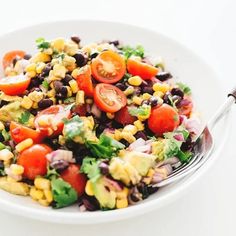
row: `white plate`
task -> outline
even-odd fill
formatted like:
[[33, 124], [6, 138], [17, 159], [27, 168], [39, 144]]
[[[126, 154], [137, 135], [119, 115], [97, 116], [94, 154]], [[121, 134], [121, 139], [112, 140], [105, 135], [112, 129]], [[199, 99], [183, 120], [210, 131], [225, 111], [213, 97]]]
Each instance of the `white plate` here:
[[[46, 23], [26, 28], [12, 32], [0, 37], [0, 55], [3, 55], [7, 50], [20, 49], [31, 53], [36, 50], [35, 43], [35, 39], [42, 37], [49, 39], [57, 37], [69, 37], [77, 33], [81, 38], [83, 43], [98, 41], [105, 39], [118, 39], [127, 44], [134, 45], [141, 44], [150, 55], [163, 57], [170, 72], [180, 80], [187, 83], [192, 89], [194, 96], [194, 101], [206, 120], [210, 117], [224, 99], [224, 95], [220, 88], [214, 72], [201, 59], [188, 49], [175, 41], [155, 32], [138, 27], [119, 23], [91, 21], [83, 20], [85, 21], [73, 21]], [[160, 189], [157, 193], [136, 205], [124, 209], [108, 211], [86, 212], [81, 213], [76, 205], [71, 207], [58, 210], [54, 210], [49, 207], [43, 207], [34, 202], [29, 198], [21, 197], [9, 194], [0, 190], [0, 209], [19, 215], [41, 220], [46, 221], [70, 224], [90, 224], [120, 220], [141, 214], [162, 207], [181, 196], [193, 183], [207, 172], [222, 148], [227, 136], [229, 127], [228, 117], [227, 116], [214, 132], [215, 143], [217, 147], [209, 162], [192, 175], [176, 183]]]

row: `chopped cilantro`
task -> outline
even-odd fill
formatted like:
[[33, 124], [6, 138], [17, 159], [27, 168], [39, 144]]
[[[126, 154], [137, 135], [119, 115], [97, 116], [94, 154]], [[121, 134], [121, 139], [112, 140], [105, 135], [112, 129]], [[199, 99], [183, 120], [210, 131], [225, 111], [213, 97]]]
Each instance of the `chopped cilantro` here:
[[36, 40], [37, 48], [41, 50], [48, 49], [50, 47], [50, 43], [47, 41], [45, 41], [45, 39], [41, 37], [42, 38], [39, 38]]
[[144, 49], [141, 45], [137, 45], [139, 46], [136, 46], [136, 48], [133, 48], [129, 46], [125, 46], [120, 49], [123, 51], [123, 52], [126, 59], [127, 59], [132, 56], [138, 56], [142, 58], [144, 57]]
[[177, 84], [178, 86], [185, 94], [190, 95], [191, 93], [191, 89], [185, 84], [181, 82], [178, 82]]
[[95, 158], [89, 157], [85, 157], [83, 160], [83, 162], [80, 171], [83, 173], [87, 174], [88, 178], [93, 182], [95, 182], [101, 175], [100, 169], [99, 166], [100, 161], [96, 160]]
[[49, 88], [49, 84], [45, 79], [42, 83], [42, 86], [46, 89], [48, 90]]
[[48, 165], [47, 169], [47, 173], [45, 177], [48, 179], [51, 179], [56, 178], [60, 176], [55, 169], [51, 169]]
[[26, 111], [22, 113], [20, 118], [18, 119], [19, 123], [24, 124], [26, 124], [28, 122], [31, 115], [32, 114], [28, 111]]

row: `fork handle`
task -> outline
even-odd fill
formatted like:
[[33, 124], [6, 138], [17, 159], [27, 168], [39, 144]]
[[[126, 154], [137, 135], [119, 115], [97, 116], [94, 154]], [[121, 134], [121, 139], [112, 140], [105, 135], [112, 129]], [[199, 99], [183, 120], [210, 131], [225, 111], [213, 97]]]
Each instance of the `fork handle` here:
[[235, 88], [228, 94], [228, 98], [220, 107], [216, 112], [212, 118], [211, 118], [207, 124], [209, 130], [212, 130], [219, 120], [224, 117], [224, 115], [228, 113], [233, 104], [236, 103], [236, 88]]

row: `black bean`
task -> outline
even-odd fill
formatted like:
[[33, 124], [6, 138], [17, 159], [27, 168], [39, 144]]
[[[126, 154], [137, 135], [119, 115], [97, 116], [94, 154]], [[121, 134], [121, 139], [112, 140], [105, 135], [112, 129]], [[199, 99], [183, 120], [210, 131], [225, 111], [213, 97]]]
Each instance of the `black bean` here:
[[137, 139], [141, 138], [145, 140], [147, 140], [147, 138], [146, 134], [142, 131], [138, 131], [135, 135], [136, 140]]
[[29, 87], [30, 88], [38, 87], [41, 83], [41, 81], [36, 77], [35, 77], [31, 79]]
[[71, 35], [71, 40], [76, 43], [79, 44], [81, 40], [78, 36], [74, 35], [72, 37]]
[[141, 95], [141, 91], [142, 92], [140, 87], [135, 87], [134, 90], [134, 94], [137, 96]]
[[173, 103], [177, 106], [179, 105], [182, 100], [182, 97], [178, 96], [179, 95], [174, 95], [172, 98]]
[[114, 85], [119, 88], [119, 89], [123, 91], [128, 87], [123, 83], [118, 83]]
[[53, 101], [50, 99], [43, 99], [39, 101], [38, 104], [39, 108], [44, 109], [49, 107], [53, 105]]
[[8, 132], [10, 129], [10, 121], [6, 121], [8, 122], [5, 122], [4, 127], [5, 125], [5, 130]]
[[150, 101], [148, 100], [143, 100], [141, 105], [150, 105]]
[[148, 190], [148, 186], [146, 184], [142, 183], [141, 183], [137, 185], [138, 190], [142, 195], [142, 199], [145, 199], [150, 195]]
[[184, 97], [184, 93], [181, 89], [177, 88], [173, 88], [171, 91], [172, 96], [173, 95], [177, 95], [181, 97], [182, 99]]
[[53, 83], [54, 88], [57, 93], [60, 92], [61, 88], [63, 87], [63, 83], [61, 81], [55, 80]]
[[92, 59], [96, 58], [99, 54], [100, 53], [95, 52], [90, 55], [90, 59]]
[[49, 65], [48, 63], [42, 71], [41, 75], [45, 77], [49, 75], [50, 70], [52, 69], [52, 66], [49, 62]]
[[12, 61], [13, 66], [15, 66], [16, 62], [20, 59], [17, 55]]
[[23, 58], [26, 60], [29, 60], [32, 56], [29, 54], [25, 54]]
[[37, 115], [38, 111], [37, 109], [30, 109], [30, 113], [35, 116]]
[[172, 78], [172, 75], [168, 72], [160, 72], [155, 76], [158, 80], [163, 81], [165, 81]]
[[9, 104], [9, 102], [2, 100], [0, 102], [0, 107], [4, 106], [5, 105]]
[[42, 90], [41, 89], [37, 87], [32, 87], [34, 88], [30, 89], [29, 93], [34, 92], [34, 91], [41, 92]]
[[171, 105], [170, 95], [171, 97], [170, 93], [166, 93], [163, 97], [163, 102], [169, 105]]
[[102, 161], [99, 165], [100, 170], [103, 175], [108, 175], [109, 173], [109, 167], [107, 163], [103, 162]]
[[87, 64], [88, 60], [88, 57], [85, 55], [81, 53], [78, 53], [73, 56], [76, 60], [76, 64], [80, 67], [81, 67]]
[[95, 211], [100, 209], [100, 207], [99, 203], [95, 197], [89, 196], [85, 195], [87, 196], [85, 196], [82, 198], [82, 202], [87, 210], [90, 211]]
[[119, 141], [127, 147], [131, 144], [130, 143], [124, 139], [122, 139]]
[[21, 181], [29, 185], [34, 186], [34, 180], [30, 180], [30, 179], [23, 178]]
[[158, 99], [155, 97], [151, 97], [149, 100], [149, 104], [153, 107], [157, 105], [158, 103]]
[[0, 162], [0, 169], [4, 169], [4, 163], [1, 159]]
[[182, 143], [181, 148], [182, 151], [188, 151], [192, 149], [194, 145], [194, 142], [192, 142], [191, 136], [188, 136], [187, 140], [186, 141]]
[[64, 85], [68, 85], [69, 83], [73, 78], [71, 75], [67, 74], [66, 74], [64, 79], [62, 81]]
[[153, 94], [153, 92], [154, 92], [152, 87], [148, 86], [146, 86], [142, 88], [142, 93], [146, 93]]
[[67, 167], [68, 169], [69, 163], [63, 160], [57, 160], [52, 162], [51, 161], [50, 167], [54, 169], [55, 169], [60, 172], [61, 171], [65, 170]]
[[5, 140], [1, 132], [0, 134], [0, 142], [4, 142]]
[[120, 43], [119, 40], [115, 40], [113, 41], [109, 41], [109, 44], [112, 44], [117, 47]]

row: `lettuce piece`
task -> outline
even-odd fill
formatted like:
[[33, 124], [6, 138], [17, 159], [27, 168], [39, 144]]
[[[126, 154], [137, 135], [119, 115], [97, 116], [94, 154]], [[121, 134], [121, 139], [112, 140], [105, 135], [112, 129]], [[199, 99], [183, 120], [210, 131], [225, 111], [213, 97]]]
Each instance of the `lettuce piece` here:
[[51, 182], [53, 198], [56, 203], [54, 207], [55, 208], [60, 208], [68, 206], [76, 202], [78, 198], [77, 192], [76, 192], [74, 188], [72, 188], [70, 184], [64, 181], [63, 179], [59, 178], [53, 178]]

